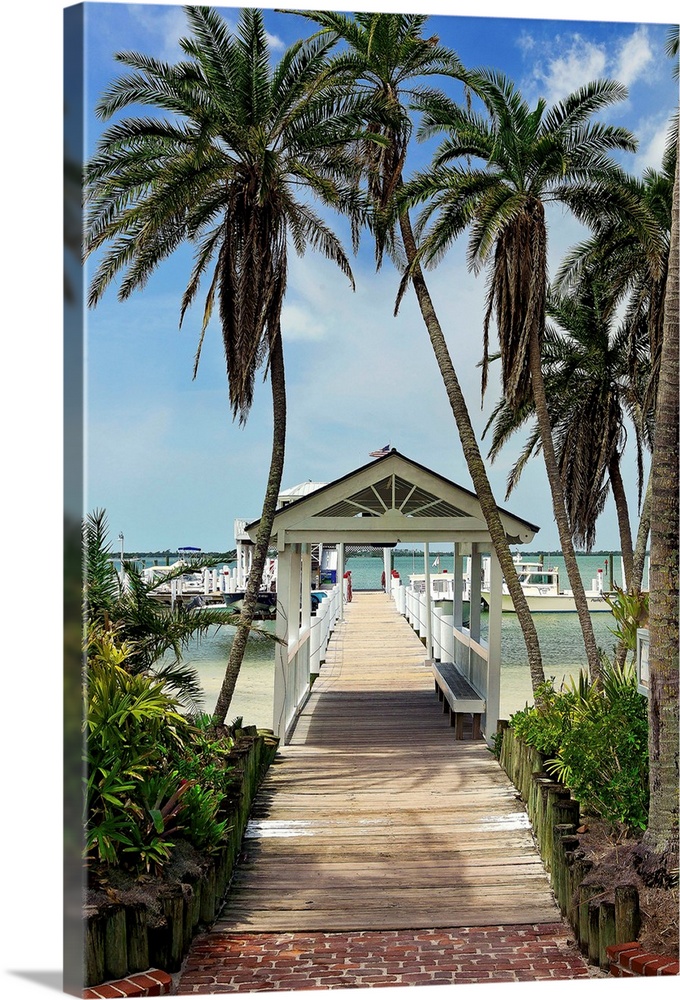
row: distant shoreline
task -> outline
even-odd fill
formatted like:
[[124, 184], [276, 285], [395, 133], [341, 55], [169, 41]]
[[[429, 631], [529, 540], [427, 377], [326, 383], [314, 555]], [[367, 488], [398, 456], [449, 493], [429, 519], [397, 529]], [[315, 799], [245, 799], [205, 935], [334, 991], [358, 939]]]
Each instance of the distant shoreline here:
[[[178, 556], [178, 549], [172, 550], [125, 552], [126, 559], [154, 558], [158, 559]], [[227, 561], [233, 561], [236, 557], [236, 549], [224, 552], [214, 551], [200, 551], [195, 555], [211, 559], [217, 559], [221, 558]], [[589, 552], [579, 550], [575, 553], [577, 557], [598, 557], [621, 556], [621, 550], [609, 549], [602, 549]], [[562, 556], [561, 550], [535, 549], [521, 551], [522, 557], [543, 555], [544, 556]], [[415, 548], [392, 548], [393, 555], [402, 557], [415, 555], [424, 557], [424, 550]], [[372, 558], [383, 559], [382, 549], [374, 549], [374, 550], [355, 555], [364, 558]], [[440, 550], [430, 549], [428, 554], [432, 557], [453, 555], [450, 550]], [[645, 556], [649, 556], [649, 550]]]

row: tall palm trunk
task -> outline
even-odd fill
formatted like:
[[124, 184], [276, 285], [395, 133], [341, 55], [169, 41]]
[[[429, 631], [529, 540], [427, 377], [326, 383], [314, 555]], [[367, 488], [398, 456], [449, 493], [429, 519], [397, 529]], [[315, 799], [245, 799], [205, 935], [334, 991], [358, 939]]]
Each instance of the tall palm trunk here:
[[530, 367], [533, 398], [545, 465], [552, 498], [553, 510], [560, 540], [560, 544], [580, 623], [591, 678], [595, 681], [600, 675], [600, 662], [591, 617], [587, 605], [585, 591], [576, 560], [571, 531], [567, 516], [564, 494], [552, 437], [552, 428], [543, 379], [541, 351], [537, 330], [533, 330], [530, 341]]
[[630, 591], [634, 587], [634, 556], [629, 511], [623, 480], [621, 474], [618, 454], [613, 454], [608, 467], [610, 481], [617, 517], [626, 587]]
[[[457, 426], [463, 452], [483, 514], [511, 596], [526, 645], [533, 693], [545, 681], [538, 635], [523, 591], [519, 582], [509, 546], [487, 475], [466, 404], [423, 274], [419, 266], [412, 268], [412, 281]], [[417, 249], [408, 213], [404, 212], [400, 217], [400, 229], [408, 261], [412, 266]]]
[[652, 515], [651, 528], [648, 709], [649, 723], [650, 808], [649, 824], [642, 841], [668, 873], [678, 868], [678, 732], [679, 728], [678, 687], [678, 599], [679, 595], [678, 558], [679, 535], [678, 524], [679, 457], [678, 450], [679, 418], [678, 399], [679, 365], [678, 308], [679, 232], [679, 148], [675, 174], [670, 249], [663, 338], [655, 423], [654, 450], [652, 460]]
[[651, 479], [647, 486], [639, 523], [633, 559], [633, 573], [630, 585], [634, 591], [640, 591], [642, 587], [645, 561], [651, 521], [651, 502], [652, 498]]
[[283, 345], [279, 326], [271, 348], [270, 359], [270, 375], [273, 410], [273, 442], [268, 480], [255, 544], [251, 569], [248, 579], [239, 625], [235, 634], [227, 666], [213, 714], [213, 725], [223, 724], [231, 702], [245, 652], [248, 638], [253, 620], [268, 552], [274, 516], [276, 512], [284, 465], [286, 426], [286, 395]]

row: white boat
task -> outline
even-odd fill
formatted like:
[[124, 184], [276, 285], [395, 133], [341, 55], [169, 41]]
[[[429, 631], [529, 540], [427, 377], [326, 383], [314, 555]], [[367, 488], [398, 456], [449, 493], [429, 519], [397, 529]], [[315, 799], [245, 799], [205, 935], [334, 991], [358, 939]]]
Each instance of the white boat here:
[[[454, 574], [445, 572], [439, 573], [431, 572], [429, 576], [430, 584], [430, 595], [432, 601], [454, 601]], [[424, 573], [409, 574], [409, 584], [416, 593], [425, 593], [426, 577]], [[468, 580], [464, 577], [464, 588], [463, 599], [468, 602], [469, 598], [467, 591]]]
[[[531, 613], [576, 613], [576, 606], [573, 591], [560, 589], [559, 572], [557, 568], [546, 568], [541, 562], [524, 562], [518, 554], [514, 559], [519, 580]], [[602, 570], [598, 570], [597, 578], [592, 580], [591, 589], [585, 591], [588, 609], [591, 613], [611, 611], [605, 597]], [[506, 583], [504, 579], [502, 586], [502, 612], [514, 612], [515, 608]], [[482, 586], [482, 598], [488, 605], [489, 595], [488, 586]]]

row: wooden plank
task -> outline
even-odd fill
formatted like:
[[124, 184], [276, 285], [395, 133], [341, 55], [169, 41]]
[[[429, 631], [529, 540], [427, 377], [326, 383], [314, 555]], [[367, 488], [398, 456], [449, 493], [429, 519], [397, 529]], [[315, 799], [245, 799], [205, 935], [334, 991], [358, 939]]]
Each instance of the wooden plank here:
[[216, 931], [269, 931], [428, 928], [553, 921], [560, 918], [523, 809], [513, 786], [481, 740], [471, 740], [471, 720], [466, 721], [466, 741], [456, 741], [435, 694], [422, 643], [383, 593], [355, 595], [333, 637], [319, 677], [294, 732], [291, 745], [282, 748], [256, 800], [231, 889]]

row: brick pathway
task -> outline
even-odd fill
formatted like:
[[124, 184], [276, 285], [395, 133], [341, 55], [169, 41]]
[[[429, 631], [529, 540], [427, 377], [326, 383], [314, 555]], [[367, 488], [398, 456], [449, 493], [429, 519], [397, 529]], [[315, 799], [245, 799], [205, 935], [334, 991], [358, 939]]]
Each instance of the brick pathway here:
[[349, 933], [293, 933], [207, 934], [196, 938], [175, 989], [175, 995], [202, 995], [226, 993], [267, 991], [435, 984], [509, 982], [600, 978], [605, 974], [585, 961], [574, 943], [565, 924], [546, 924], [428, 930], [360, 931]]

